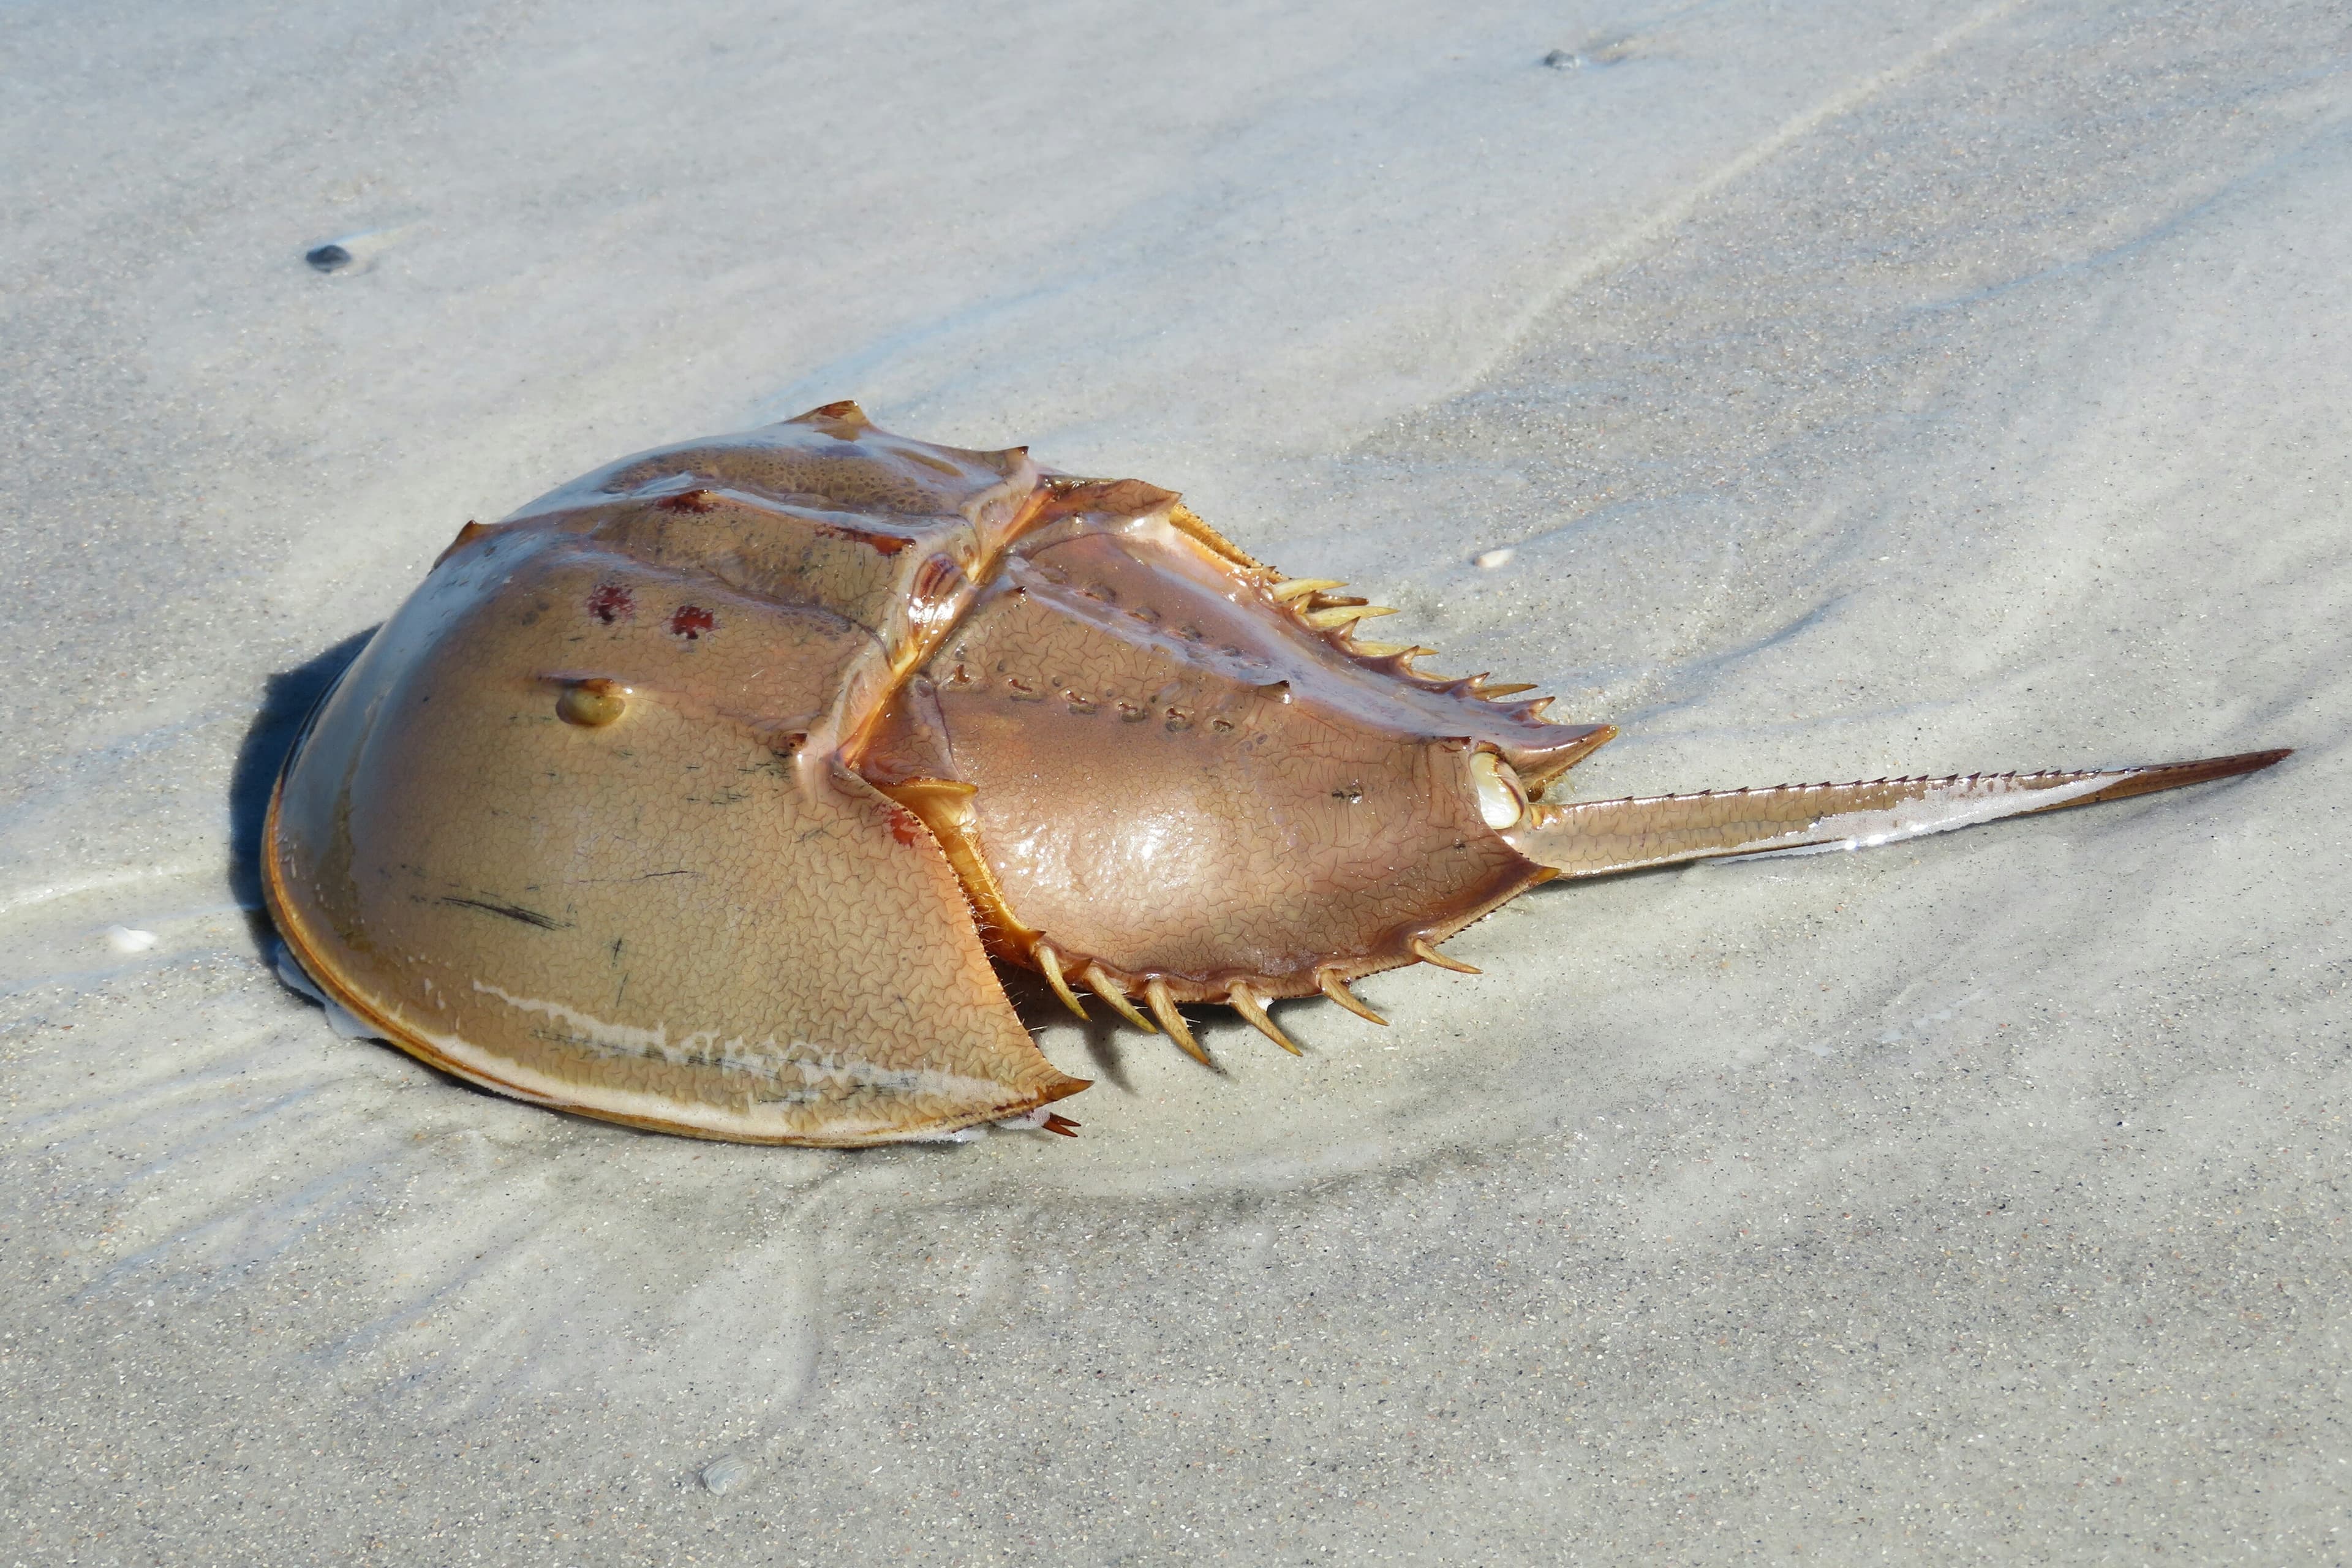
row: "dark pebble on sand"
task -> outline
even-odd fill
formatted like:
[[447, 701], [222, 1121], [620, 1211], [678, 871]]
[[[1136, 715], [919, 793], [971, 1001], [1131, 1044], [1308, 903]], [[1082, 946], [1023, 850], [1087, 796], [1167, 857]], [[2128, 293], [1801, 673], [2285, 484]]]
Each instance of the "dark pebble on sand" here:
[[330, 243], [317, 247], [305, 254], [304, 259], [311, 268], [321, 272], [332, 272], [350, 265], [353, 258], [351, 253], [341, 245]]

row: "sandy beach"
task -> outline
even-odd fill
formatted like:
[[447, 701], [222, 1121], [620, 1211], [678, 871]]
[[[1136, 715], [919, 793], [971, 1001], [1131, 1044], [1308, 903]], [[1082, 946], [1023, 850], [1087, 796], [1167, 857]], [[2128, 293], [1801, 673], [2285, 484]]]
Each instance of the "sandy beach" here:
[[[2352, 1327], [2352, 17], [2333, 0], [1669, 0], [1643, 4], [835, 5], [26, 5], [0, 12], [0, 358], [10, 721], [0, 752], [1, 1563], [2341, 1563], [2352, 1480], [2346, 1366]], [[1623, 729], [1574, 775], [1580, 798], [1889, 774], [2129, 764], [2292, 745], [2292, 760], [2254, 778], [1853, 854], [1686, 868], [1537, 890], [1448, 944], [1479, 976], [1401, 970], [1361, 985], [1386, 1030], [1318, 1001], [1279, 1007], [1296, 1059], [1218, 1007], [1197, 1014], [1215, 1068], [1013, 987], [1084, 1131], [847, 1152], [697, 1143], [571, 1119], [467, 1089], [383, 1045], [343, 1040], [274, 977], [252, 861], [261, 799], [305, 707], [456, 533], [622, 454], [841, 399], [909, 435], [1165, 485], [1257, 557], [1399, 606], [1381, 632], [1558, 696], [1554, 717]]]

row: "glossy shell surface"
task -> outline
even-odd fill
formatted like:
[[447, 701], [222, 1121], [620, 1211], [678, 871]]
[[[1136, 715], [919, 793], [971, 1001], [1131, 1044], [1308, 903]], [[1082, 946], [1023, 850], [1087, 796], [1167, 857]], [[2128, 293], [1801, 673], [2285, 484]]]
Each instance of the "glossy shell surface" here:
[[1412, 941], [1445, 935], [1542, 875], [1480, 819], [1471, 751], [1487, 745], [1535, 775], [1556, 771], [1598, 736], [1402, 673], [1317, 620], [1322, 601], [1294, 595], [1151, 486], [1049, 479], [1021, 452], [970, 453], [886, 436], [845, 405], [762, 430], [638, 457], [584, 478], [490, 528], [470, 527], [349, 669], [288, 762], [272, 810], [266, 871], [274, 918], [305, 971], [375, 1033], [464, 1078], [529, 1100], [650, 1127], [735, 1139], [853, 1143], [931, 1134], [1033, 1111], [1084, 1086], [1048, 1065], [1007, 1002], [989, 956], [1030, 963], [1049, 934], [1066, 972], [1137, 996], [1290, 995], [1412, 958]]
[[2277, 752], [2166, 769], [1897, 781], [1560, 806], [1543, 790], [1612, 731], [1549, 722], [1514, 690], [1420, 673], [1414, 649], [1360, 639], [1373, 605], [1260, 566], [1157, 487], [1045, 473], [1024, 451], [969, 452], [888, 435], [841, 403], [773, 426], [630, 458], [564, 487], [493, 527], [468, 526], [315, 713], [282, 772], [268, 826], [264, 885], [294, 961], [361, 1027], [467, 1079], [531, 1101], [653, 1129], [753, 1142], [856, 1144], [946, 1135], [985, 1121], [1060, 1126], [1045, 1108], [1085, 1087], [1044, 1058], [1003, 993], [991, 960], [1034, 968], [1076, 1009], [1084, 992], [1198, 1054], [1178, 1004], [1226, 1003], [1286, 1047], [1265, 1004], [1319, 993], [1362, 1012], [1345, 983], [1404, 963], [1446, 963], [1433, 945], [1536, 882], [1715, 855], [1855, 845], [2251, 770]]

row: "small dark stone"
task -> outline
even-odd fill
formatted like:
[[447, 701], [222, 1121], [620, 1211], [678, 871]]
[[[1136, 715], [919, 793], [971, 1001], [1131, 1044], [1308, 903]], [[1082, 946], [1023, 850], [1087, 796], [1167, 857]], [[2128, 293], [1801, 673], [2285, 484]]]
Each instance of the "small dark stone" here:
[[328, 243], [306, 252], [304, 258], [310, 267], [321, 272], [332, 272], [350, 265], [353, 259], [352, 254], [340, 244]]
[[1563, 49], [1554, 49], [1543, 57], [1541, 63], [1545, 66], [1555, 69], [1570, 70], [1580, 68], [1586, 63], [1580, 55]]

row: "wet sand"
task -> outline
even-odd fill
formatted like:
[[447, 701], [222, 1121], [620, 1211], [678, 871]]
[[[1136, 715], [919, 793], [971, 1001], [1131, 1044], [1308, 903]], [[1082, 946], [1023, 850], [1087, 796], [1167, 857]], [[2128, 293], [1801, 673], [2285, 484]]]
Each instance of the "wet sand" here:
[[[806, 10], [17, 7], [0, 21], [10, 223], [0, 226], [12, 679], [0, 858], [6, 1557], [23, 1563], [2337, 1562], [2345, 1508], [2348, 988], [2352, 295], [2352, 26], [2328, 4], [1721, 5], [1158, 9], [1079, 0], [1052, 7]], [[385, 1047], [342, 1041], [270, 975], [249, 860], [259, 797], [303, 705], [455, 532], [620, 453], [849, 396], [893, 429], [1167, 484], [1257, 556], [1370, 591], [1444, 668], [1529, 680], [1625, 734], [1579, 770], [1579, 795], [2300, 750], [2255, 779], [1851, 855], [1664, 872], [1535, 893], [1448, 944], [1482, 976], [1412, 969], [1365, 983], [1385, 1031], [1318, 1003], [1278, 1009], [1304, 1059], [1204, 1009], [1208, 1072], [1151, 1037], [1074, 1026], [1023, 992], [1047, 1055], [1097, 1085], [1066, 1107], [1085, 1133], [845, 1153], [701, 1145], [568, 1120], [461, 1089]]]

